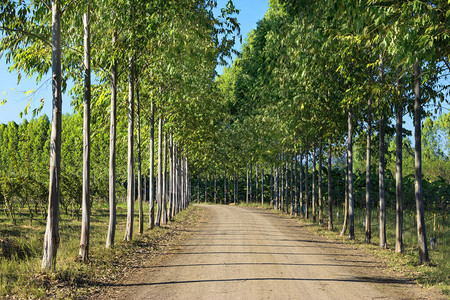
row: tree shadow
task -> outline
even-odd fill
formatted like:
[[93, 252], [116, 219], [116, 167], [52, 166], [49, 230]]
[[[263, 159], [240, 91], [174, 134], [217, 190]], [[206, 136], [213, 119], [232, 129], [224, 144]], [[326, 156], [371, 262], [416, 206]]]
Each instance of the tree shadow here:
[[381, 277], [355, 277], [343, 279], [315, 278], [288, 278], [270, 277], [268, 278], [241, 278], [219, 279], [191, 280], [170, 281], [154, 282], [133, 283], [111, 284], [105, 284], [108, 286], [125, 287], [148, 286], [169, 285], [184, 284], [207, 283], [227, 283], [231, 282], [266, 281], [287, 281], [298, 282], [302, 281], [307, 282], [335, 282], [362, 283], [387, 284], [413, 285], [415, 283], [411, 280]]
[[278, 255], [299, 256], [335, 256], [340, 257], [344, 256], [359, 257], [364, 257], [366, 256], [355, 254], [341, 254], [319, 253], [306, 253], [274, 252], [268, 252], [246, 251], [200, 251], [198, 252], [177, 252], [167, 253], [170, 254], [175, 254], [182, 255], [180, 254], [189, 255], [209, 255], [224, 254], [228, 254], [233, 255], [233, 254], [256, 255]]
[[[250, 263], [244, 262], [236, 262], [234, 263], [210, 263], [188, 264], [167, 265], [147, 266], [137, 266], [132, 268], [139, 269], [148, 269], [169, 268], [173, 268], [196, 267], [221, 266], [225, 267], [226, 266], [276, 266], [297, 267], [307, 266], [318, 267], [335, 267], [366, 268], [371, 266], [365, 265], [351, 265], [328, 263], [319, 264], [305, 263], [283, 263], [261, 262]], [[367, 263], [371, 263], [373, 262], [357, 261], [353, 261], [352, 262]]]
[[[263, 247], [282, 248], [315, 248], [318, 246], [314, 245], [287, 245], [265, 244], [229, 244], [222, 243], [218, 244], [183, 244], [179, 246], [186, 247], [238, 247]], [[340, 247], [326, 246], [319, 246], [323, 249], [332, 249], [347, 250]]]
[[23, 235], [23, 229], [19, 228], [15, 228], [11, 229], [0, 229], [0, 237], [18, 237], [22, 235]]

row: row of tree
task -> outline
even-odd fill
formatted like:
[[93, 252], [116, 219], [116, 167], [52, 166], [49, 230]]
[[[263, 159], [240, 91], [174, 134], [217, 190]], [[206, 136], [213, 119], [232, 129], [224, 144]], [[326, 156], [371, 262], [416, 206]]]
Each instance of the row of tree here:
[[[93, 158], [94, 165], [99, 166], [101, 158], [105, 157], [104, 150], [109, 141], [108, 193], [110, 212], [107, 247], [114, 246], [116, 218], [116, 204], [117, 166], [124, 169], [126, 187], [127, 217], [125, 240], [132, 240], [134, 200], [138, 199], [140, 206], [140, 233], [143, 229], [142, 194], [142, 147], [147, 144], [149, 160], [148, 165], [150, 210], [149, 227], [163, 223], [189, 203], [189, 168], [197, 161], [198, 138], [214, 134], [213, 119], [218, 117], [213, 109], [218, 93], [214, 80], [216, 64], [231, 53], [238, 25], [233, 15], [237, 12], [230, 0], [217, 17], [214, 13], [218, 2], [210, 0], [150, 1], [30, 1], [17, 0], [2, 2], [0, 17], [2, 35], [0, 49], [11, 66], [10, 70], [31, 75], [36, 74], [39, 82], [51, 68], [53, 112], [48, 146], [50, 165], [48, 192], [47, 224], [44, 242], [42, 268], [51, 270], [55, 268], [59, 237], [59, 209], [61, 198], [67, 198], [62, 193], [62, 167], [76, 168], [69, 165], [72, 154], [82, 161], [82, 171], [78, 168], [67, 174], [82, 176], [81, 189], [70, 190], [76, 198], [81, 191], [82, 220], [80, 256], [83, 261], [88, 260], [91, 199], [91, 189], [96, 185], [105, 190], [105, 160], [99, 170], [104, 170], [98, 175], [91, 163], [92, 154], [102, 152], [101, 156]], [[67, 131], [81, 132], [80, 117], [83, 116], [82, 142], [74, 139], [75, 148], [63, 150], [62, 135], [65, 120], [77, 125]], [[62, 94], [70, 78], [75, 82], [72, 91], [72, 103], [79, 115], [63, 118], [61, 110]], [[127, 140], [127, 163], [117, 160], [117, 145]], [[158, 123], [158, 139], [157, 172], [155, 172], [154, 134], [155, 118]], [[91, 185], [93, 178], [100, 178], [102, 182]], [[70, 134], [64, 138], [79, 138], [78, 134]], [[155, 205], [158, 209], [156, 218], [154, 214]], [[16, 176], [8, 171], [9, 178]], [[93, 71], [95, 80], [90, 82]], [[108, 126], [110, 134], [105, 136]], [[156, 180], [156, 192], [153, 184]]]
[[[414, 172], [414, 197], [416, 206], [419, 259], [422, 264], [428, 261], [424, 215], [422, 164], [422, 144], [430, 154], [429, 143], [436, 143], [439, 139], [428, 138], [423, 144], [422, 119], [424, 115], [432, 116], [433, 110], [441, 110], [443, 102], [448, 104], [449, 85], [444, 79], [449, 73], [448, 55], [450, 51], [448, 20], [449, 4], [445, 1], [422, 2], [418, 1], [335, 1], [279, 0], [270, 2], [270, 9], [249, 36], [241, 54], [218, 80], [229, 116], [222, 130], [228, 142], [220, 148], [210, 149], [216, 160], [204, 163], [203, 174], [214, 175], [214, 170], [226, 164], [228, 174], [252, 172], [255, 164], [266, 170], [274, 168], [274, 189], [288, 185], [288, 180], [295, 180], [297, 176], [286, 177], [286, 171], [294, 169], [293, 165], [312, 164], [311, 179], [299, 172], [298, 199], [290, 202], [304, 208], [305, 216], [323, 221], [322, 203], [323, 195], [328, 194], [329, 228], [332, 229], [332, 164], [345, 168], [345, 213], [342, 235], [348, 230], [350, 240], [354, 238], [355, 186], [355, 164], [365, 171], [365, 177], [358, 181], [359, 186], [365, 181], [366, 242], [370, 242], [372, 234], [371, 213], [374, 180], [378, 178], [379, 225], [380, 247], [386, 248], [386, 194], [393, 194], [396, 200], [396, 251], [403, 252], [402, 228], [403, 224], [404, 180], [403, 165], [404, 143], [409, 160], [411, 145], [405, 137], [410, 133], [402, 127], [404, 114], [412, 113], [414, 121], [414, 165], [408, 168]], [[448, 190], [448, 141], [436, 157], [442, 166], [429, 171], [430, 179], [441, 180], [444, 190]], [[391, 157], [395, 151], [395, 185], [391, 191], [386, 184], [386, 159]], [[278, 191], [275, 195], [274, 206], [279, 207], [286, 205], [287, 196]], [[327, 164], [327, 191], [322, 191], [322, 171]], [[447, 124], [441, 127], [448, 136], [448, 113], [436, 123]], [[395, 141], [389, 149], [386, 140], [395, 136]], [[438, 202], [446, 206], [449, 199], [445, 196]], [[339, 159], [344, 151], [346, 155], [344, 160]], [[429, 128], [431, 120], [425, 123]], [[323, 152], [327, 153], [325, 163]]]
[[[409, 133], [402, 128], [404, 114], [413, 112], [415, 124], [414, 159], [414, 195], [417, 211], [419, 255], [421, 264], [428, 261], [424, 220], [422, 165], [422, 146], [440, 144], [433, 131], [423, 135], [421, 123], [424, 109], [429, 115], [443, 103], [449, 88], [441, 79], [449, 73], [448, 18], [449, 4], [443, 0], [426, 3], [415, 1], [345, 1], [273, 0], [264, 18], [249, 36], [239, 58], [216, 79], [215, 66], [231, 53], [238, 25], [234, 16], [236, 10], [230, 0], [219, 16], [214, 15], [215, 1], [186, 0], [178, 1], [59, 1], [19, 1], [6, 1], [0, 13], [2, 36], [0, 47], [12, 68], [28, 75], [38, 73], [39, 81], [52, 66], [53, 112], [49, 143], [50, 165], [47, 229], [44, 244], [43, 268], [54, 268], [58, 241], [58, 215], [62, 189], [62, 162], [71, 158], [62, 155], [61, 134], [65, 121], [61, 113], [61, 93], [67, 79], [74, 79], [73, 104], [81, 114], [66, 119], [76, 120], [72, 131], [81, 136], [81, 115], [83, 119], [83, 150], [78, 153], [76, 172], [82, 183], [75, 195], [81, 195], [83, 225], [80, 254], [84, 260], [88, 258], [90, 206], [93, 188], [107, 193], [110, 205], [110, 222], [107, 246], [114, 244], [116, 182], [126, 183], [127, 219], [126, 241], [132, 238], [134, 198], [142, 203], [142, 169], [148, 169], [150, 204], [157, 197], [158, 211], [155, 219], [153, 209], [149, 214], [149, 225], [164, 223], [179, 204], [173, 204], [174, 188], [185, 192], [189, 201], [190, 178], [194, 178], [200, 196], [200, 178], [212, 178], [216, 191], [218, 180], [223, 185], [225, 202], [232, 201], [228, 193], [232, 188], [234, 201], [238, 201], [240, 178], [245, 177], [246, 200], [251, 200], [257, 191], [262, 202], [269, 192], [273, 206], [324, 222], [324, 195], [328, 197], [328, 227], [333, 228], [333, 199], [344, 193], [345, 220], [342, 235], [348, 230], [350, 239], [354, 238], [355, 191], [365, 181], [366, 241], [370, 242], [372, 232], [371, 217], [372, 199], [377, 198], [379, 203], [380, 247], [386, 247], [386, 196], [396, 194], [397, 231], [396, 250], [402, 252], [403, 174], [403, 145], [408, 152], [412, 149], [405, 136]], [[448, 188], [448, 143], [445, 150], [436, 152], [441, 169], [432, 176], [441, 176]], [[395, 149], [395, 192], [391, 191], [386, 176], [386, 158], [391, 158]], [[440, 120], [445, 135], [448, 128], [448, 114]], [[355, 181], [354, 168], [365, 173], [363, 179]], [[371, 188], [377, 176], [379, 181], [376, 195]], [[396, 136], [390, 151], [385, 141]], [[149, 161], [141, 159], [142, 153], [149, 153]], [[91, 86], [91, 62], [95, 80]], [[333, 180], [343, 173], [346, 180]], [[109, 141], [110, 149], [108, 156], [104, 150]], [[158, 154], [154, 153], [155, 140], [158, 144]], [[323, 190], [325, 170], [327, 190]], [[67, 155], [76, 152], [68, 147]], [[430, 153], [438, 148], [430, 146]], [[134, 165], [137, 160], [137, 177]]]

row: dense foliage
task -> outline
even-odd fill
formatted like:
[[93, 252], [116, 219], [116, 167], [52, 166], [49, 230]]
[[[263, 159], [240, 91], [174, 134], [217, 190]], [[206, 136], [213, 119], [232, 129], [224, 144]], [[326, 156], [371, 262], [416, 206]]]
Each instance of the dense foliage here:
[[[311, 1], [270, 0], [270, 9], [248, 37], [241, 54], [217, 81], [223, 94], [228, 116], [223, 127], [224, 155], [216, 157], [215, 166], [226, 165], [230, 174], [238, 169], [240, 174], [250, 173], [250, 187], [245, 183], [252, 199], [252, 172], [256, 169], [256, 193], [258, 193], [258, 169], [275, 171], [274, 178], [265, 179], [267, 195], [274, 206], [287, 211], [297, 207], [307, 217], [323, 222], [324, 199], [328, 196], [329, 229], [333, 227], [331, 206], [345, 200], [345, 219], [342, 234], [348, 229], [350, 239], [354, 238], [354, 207], [366, 208], [366, 241], [370, 242], [372, 227], [370, 223], [373, 208], [379, 208], [380, 247], [386, 248], [386, 209], [396, 211], [397, 236], [396, 250], [402, 252], [402, 209], [417, 210], [420, 263], [427, 261], [424, 209], [438, 212], [445, 218], [448, 205], [449, 179], [448, 108], [450, 87], [448, 83], [449, 69], [449, 4], [445, 1], [422, 2], [418, 1], [327, 1], [318, 3]], [[411, 132], [402, 128], [404, 116], [409, 114], [415, 122], [414, 148], [409, 137]], [[328, 172], [332, 185], [326, 185]], [[303, 166], [307, 168], [307, 176], [303, 176]], [[426, 119], [422, 127], [421, 122], [425, 115]]]

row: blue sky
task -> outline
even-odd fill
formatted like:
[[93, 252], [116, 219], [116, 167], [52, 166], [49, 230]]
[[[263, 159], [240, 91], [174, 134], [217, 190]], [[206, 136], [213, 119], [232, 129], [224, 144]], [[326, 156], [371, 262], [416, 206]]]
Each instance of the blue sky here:
[[[5, 58], [0, 58], [0, 102], [4, 99], [8, 100], [4, 105], [0, 105], [0, 123], [7, 123], [11, 121], [21, 123], [20, 112], [22, 112], [30, 101], [30, 112], [34, 108], [40, 107], [41, 99], [44, 99], [44, 108], [41, 114], [47, 114], [51, 119], [51, 89], [50, 72], [37, 86], [35, 77], [27, 78], [23, 75], [20, 84], [17, 86], [17, 73], [9, 73]], [[263, 18], [268, 8], [268, 4], [269, 0], [234, 0], [235, 5], [240, 11], [238, 18], [241, 25], [241, 33], [244, 41], [250, 31], [255, 28], [257, 21]], [[64, 114], [73, 112], [70, 106], [71, 100], [67, 94], [63, 96], [63, 106], [62, 110]], [[222, 7], [226, 4], [227, 0], [218, 0], [218, 6]], [[33, 94], [25, 95], [25, 91], [34, 90]], [[241, 46], [239, 43], [235, 48], [240, 51]], [[218, 72], [221, 72], [222, 68], [218, 68]], [[31, 118], [30, 114], [26, 118]]]

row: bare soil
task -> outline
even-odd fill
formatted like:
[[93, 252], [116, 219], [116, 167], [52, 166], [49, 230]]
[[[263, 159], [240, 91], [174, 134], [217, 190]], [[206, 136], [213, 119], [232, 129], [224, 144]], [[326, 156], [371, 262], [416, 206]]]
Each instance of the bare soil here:
[[438, 289], [427, 290], [415, 284], [413, 280], [401, 276], [363, 251], [337, 241], [331, 241], [309, 231], [306, 224], [302, 224], [285, 216], [262, 209], [231, 206], [203, 205], [204, 217], [199, 226], [191, 226], [178, 244], [172, 246], [156, 255], [146, 258], [137, 266], [130, 266], [121, 281], [110, 285], [100, 297], [106, 299], [347, 299], [447, 299]]

